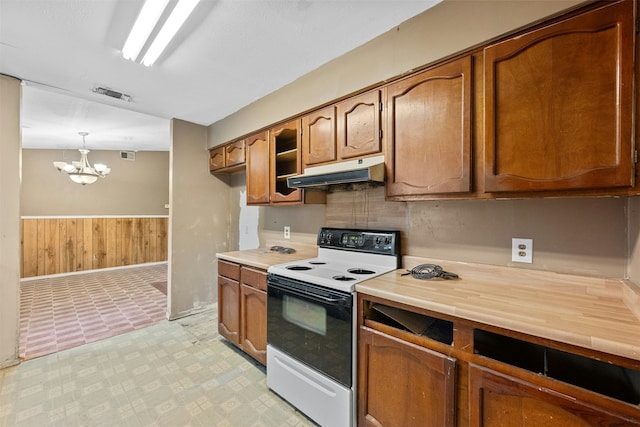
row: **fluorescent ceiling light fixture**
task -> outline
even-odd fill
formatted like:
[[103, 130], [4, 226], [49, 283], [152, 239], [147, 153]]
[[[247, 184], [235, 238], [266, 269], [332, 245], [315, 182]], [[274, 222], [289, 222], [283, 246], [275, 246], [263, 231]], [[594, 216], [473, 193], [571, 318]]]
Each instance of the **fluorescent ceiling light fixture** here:
[[[142, 62], [146, 66], [150, 66], [154, 63], [183, 24], [200, 0], [179, 0], [169, 17], [160, 31], [144, 56]], [[147, 0], [147, 2], [153, 1], [155, 0]]]
[[146, 0], [125, 43], [122, 52], [123, 58], [135, 61], [152, 31], [156, 25], [167, 5], [170, 0]]

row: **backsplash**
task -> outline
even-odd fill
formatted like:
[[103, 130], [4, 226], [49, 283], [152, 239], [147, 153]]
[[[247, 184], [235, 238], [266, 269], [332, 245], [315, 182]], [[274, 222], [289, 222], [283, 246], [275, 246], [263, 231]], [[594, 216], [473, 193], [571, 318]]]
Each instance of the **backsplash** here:
[[[384, 200], [384, 188], [375, 188], [356, 192], [337, 192], [328, 194], [326, 209], [326, 226], [395, 229], [403, 231], [402, 252], [406, 255], [497, 265], [620, 278], [625, 276], [627, 253], [627, 202], [625, 198], [522, 199], [516, 200], [453, 200], [410, 202], [392, 202]], [[512, 263], [511, 258], [511, 241], [512, 237], [533, 239], [533, 264]]]
[[[326, 205], [314, 205], [260, 208], [259, 234], [261, 243], [282, 239], [284, 225], [291, 225], [291, 240], [306, 243], [312, 243], [319, 228], [323, 226], [375, 229], [396, 229], [402, 231], [402, 254], [412, 256], [580, 274], [619, 278], [627, 276], [629, 203], [633, 198], [574, 198], [552, 199], [476, 200], [452, 200], [409, 202], [384, 201], [384, 186], [353, 191], [337, 191], [328, 193]], [[513, 237], [533, 239], [533, 264], [523, 264], [511, 262], [511, 241]]]

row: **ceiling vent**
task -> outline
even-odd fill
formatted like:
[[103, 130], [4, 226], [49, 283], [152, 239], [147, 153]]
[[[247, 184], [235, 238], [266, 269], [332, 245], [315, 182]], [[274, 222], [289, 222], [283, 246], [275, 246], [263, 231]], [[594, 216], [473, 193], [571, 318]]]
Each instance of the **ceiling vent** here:
[[92, 89], [93, 92], [98, 94], [107, 96], [124, 101], [128, 102], [132, 102], [132, 97], [129, 95], [106, 88], [97, 86]]
[[135, 152], [133, 151], [120, 151], [120, 155], [121, 159], [130, 160], [135, 160]]

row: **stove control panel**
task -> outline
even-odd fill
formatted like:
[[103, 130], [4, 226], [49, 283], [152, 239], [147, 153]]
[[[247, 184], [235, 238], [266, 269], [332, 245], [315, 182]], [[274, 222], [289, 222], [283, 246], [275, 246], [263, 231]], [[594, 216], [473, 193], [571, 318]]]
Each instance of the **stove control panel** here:
[[400, 231], [394, 231], [365, 230], [355, 229], [344, 229], [323, 227], [318, 234], [317, 243], [319, 247], [374, 253], [398, 256], [400, 253]]

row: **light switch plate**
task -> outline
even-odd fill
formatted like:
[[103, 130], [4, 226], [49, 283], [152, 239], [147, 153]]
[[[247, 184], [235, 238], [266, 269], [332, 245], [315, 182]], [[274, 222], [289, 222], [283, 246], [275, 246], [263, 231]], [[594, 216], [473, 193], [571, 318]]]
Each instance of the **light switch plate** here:
[[533, 249], [533, 243], [532, 239], [516, 238], [512, 238], [512, 262], [528, 263], [532, 263]]

